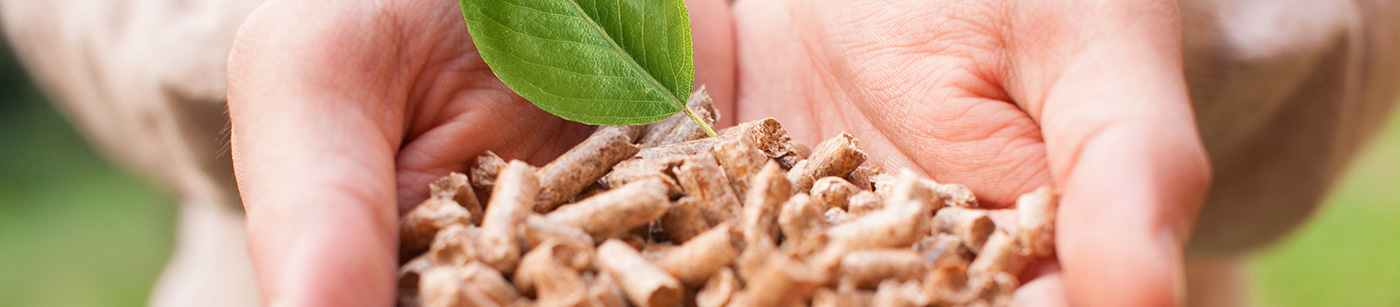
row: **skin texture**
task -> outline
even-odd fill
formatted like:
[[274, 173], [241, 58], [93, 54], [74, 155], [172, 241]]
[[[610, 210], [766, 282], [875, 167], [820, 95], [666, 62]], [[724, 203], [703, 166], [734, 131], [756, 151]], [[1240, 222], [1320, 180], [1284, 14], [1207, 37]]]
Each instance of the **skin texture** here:
[[910, 167], [933, 176], [937, 181], [967, 184], [983, 202], [1001, 206], [1013, 204], [1015, 197], [1044, 184], [1054, 184], [1063, 195], [1057, 240], [1059, 262], [1019, 293], [1027, 298], [1067, 298], [1076, 306], [1170, 306], [1182, 301], [1182, 248], [1209, 181], [1209, 165], [1197, 133], [1182, 74], [1179, 11], [1172, 1], [954, 1], [884, 0], [830, 1], [739, 1], [733, 8], [737, 35], [739, 121], [776, 115], [795, 138], [811, 143], [847, 130], [857, 137], [872, 158], [890, 168]]
[[[427, 196], [426, 183], [451, 171], [464, 171], [473, 157], [489, 149], [505, 157], [542, 165], [586, 137], [592, 128], [550, 116], [514, 93], [497, 80], [473, 48], [456, 1], [271, 1], [265, 1], [242, 25], [229, 58], [229, 101], [235, 170], [248, 219], [249, 246], [265, 304], [272, 306], [385, 306], [393, 303], [397, 216]], [[697, 81], [708, 85], [719, 107], [732, 108], [733, 68], [730, 23], [723, 2], [713, 1], [691, 6], [696, 28]]]
[[[872, 157], [888, 167], [912, 167], [942, 181], [964, 183], [989, 204], [1010, 205], [1017, 195], [1051, 183], [1062, 193], [1056, 260], [1038, 264], [1017, 298], [1055, 305], [1112, 306], [1170, 306], [1182, 301], [1182, 247], [1209, 181], [1209, 164], [1201, 148], [1182, 75], [1179, 11], [1174, 1], [1142, 0], [1093, 3], [1089, 1], [741, 0], [728, 7], [722, 0], [691, 0], [698, 82], [707, 85], [725, 119], [719, 125], [776, 115], [794, 137], [810, 144], [849, 130]], [[455, 1], [306, 1], [268, 0], [242, 26], [229, 59], [229, 99], [235, 169], [248, 217], [249, 245], [265, 303], [272, 306], [389, 306], [393, 299], [397, 216], [426, 196], [425, 184], [449, 171], [463, 171], [474, 156], [488, 150], [540, 166], [587, 136], [589, 127], [560, 120], [532, 106], [496, 80], [471, 45]]]

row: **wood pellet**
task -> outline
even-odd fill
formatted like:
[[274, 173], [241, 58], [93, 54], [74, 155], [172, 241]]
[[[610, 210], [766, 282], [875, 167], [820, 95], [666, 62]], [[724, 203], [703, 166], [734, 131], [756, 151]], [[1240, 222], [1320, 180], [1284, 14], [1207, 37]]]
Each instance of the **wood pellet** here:
[[[997, 225], [970, 190], [958, 184], [936, 182], [907, 170], [885, 171], [865, 165], [867, 157], [854, 137], [844, 132], [811, 148], [793, 141], [774, 118], [738, 124], [710, 138], [680, 120], [667, 120], [648, 127], [601, 127], [593, 136], [552, 163], [538, 167], [483, 153], [465, 174], [455, 172], [429, 185], [431, 197], [403, 216], [400, 222], [399, 306], [948, 306], [1009, 306], [1024, 269], [1033, 262], [1053, 257], [1057, 194], [1046, 186], [1018, 198], [1012, 225]], [[718, 118], [703, 97], [691, 105], [704, 109], [707, 122]]]

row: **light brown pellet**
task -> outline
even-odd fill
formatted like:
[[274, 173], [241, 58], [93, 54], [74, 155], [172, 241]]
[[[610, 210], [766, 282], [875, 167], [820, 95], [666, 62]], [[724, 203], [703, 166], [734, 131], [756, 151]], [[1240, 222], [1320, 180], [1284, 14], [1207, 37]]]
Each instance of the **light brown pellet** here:
[[712, 153], [722, 168], [731, 185], [735, 195], [742, 196], [747, 195], [747, 191], [757, 173], [772, 159], [764, 153], [752, 139], [746, 138], [730, 138], [714, 145]]
[[673, 306], [681, 300], [681, 285], [676, 279], [646, 260], [633, 248], [618, 240], [608, 240], [598, 247], [598, 262], [600, 269], [617, 279], [618, 283], [631, 302], [638, 306]]
[[587, 286], [579, 272], [563, 262], [570, 261], [575, 252], [551, 239], [539, 245], [524, 255], [512, 279], [516, 289], [526, 296], [535, 296], [537, 304], [545, 306], [578, 306], [585, 303], [588, 298]]
[[860, 188], [840, 177], [832, 176], [828, 176], [817, 180], [812, 186], [809, 193], [814, 203], [823, 211], [834, 208], [848, 209], [849, 199], [854, 195], [862, 191]]
[[812, 300], [812, 307], [861, 307], [872, 306], [875, 293], [869, 290], [835, 290], [828, 288], [820, 288], [814, 294]]
[[842, 251], [851, 251], [867, 249], [902, 247], [908, 247], [929, 233], [928, 222], [929, 218], [925, 204], [918, 202], [910, 202], [903, 205], [888, 207], [846, 223], [832, 227], [826, 232], [830, 240], [829, 247], [833, 246], [840, 247]]
[[966, 259], [959, 256], [955, 250], [959, 244], [953, 241], [951, 245], [946, 245], [941, 249], [925, 253], [926, 257], [934, 258], [931, 264], [931, 268], [923, 279], [924, 293], [934, 305], [951, 305], [968, 300], [968, 263]]
[[1036, 257], [1049, 257], [1054, 255], [1054, 247], [1055, 215], [1058, 205], [1056, 196], [1050, 186], [1044, 186], [1019, 197], [1016, 203], [1017, 221], [1017, 240], [1026, 250], [1030, 254]]
[[719, 144], [741, 138], [751, 140], [764, 155], [774, 159], [786, 156], [794, 155], [791, 143], [791, 138], [776, 120], [771, 117], [743, 123], [720, 131], [718, 136], [704, 138], [661, 146], [646, 148], [637, 153], [637, 157], [643, 159], [676, 155], [685, 156], [709, 150]]
[[875, 189], [873, 179], [881, 172], [878, 168], [870, 166], [865, 165], [858, 167], [849, 174], [844, 179], [862, 190], [868, 191], [872, 191]]
[[398, 270], [397, 297], [397, 303], [401, 306], [421, 306], [421, 299], [419, 295], [419, 286], [421, 274], [432, 266], [426, 255], [415, 258], [402, 265]]
[[755, 141], [759, 149], [763, 151], [765, 155], [773, 159], [788, 160], [793, 160], [785, 157], [796, 155], [791, 138], [776, 119], [770, 117], [758, 120], [742, 123], [724, 130], [720, 133], [725, 136], [745, 136]]
[[928, 179], [921, 179], [926, 185], [930, 186], [934, 193], [936, 199], [941, 199], [946, 207], [977, 208], [982, 208], [982, 206], [977, 200], [973, 192], [965, 186], [960, 184], [940, 184]]
[[473, 262], [465, 266], [437, 266], [429, 268], [422, 273], [420, 279], [421, 301], [424, 307], [437, 306], [504, 306], [513, 303], [519, 296], [512, 285], [497, 271], [479, 262]]
[[452, 225], [473, 225], [471, 214], [467, 209], [460, 206], [450, 198], [430, 197], [405, 215], [400, 220], [400, 259], [410, 258], [425, 251], [431, 243], [435, 235], [442, 229]]
[[424, 256], [433, 265], [462, 266], [480, 259], [477, 243], [480, 235], [480, 230], [474, 226], [465, 226], [454, 224], [440, 231], [433, 241], [428, 251]]
[[531, 214], [527, 219], [522, 231], [523, 235], [523, 242], [528, 249], [533, 249], [547, 240], [556, 240], [558, 244], [566, 246], [571, 251], [577, 252], [570, 257], [565, 258], [564, 263], [576, 270], [585, 270], [592, 266], [594, 251], [594, 241], [588, 233], [575, 227], [565, 224], [552, 222], [538, 214]]
[[827, 278], [823, 270], [810, 266], [800, 261], [792, 259], [785, 255], [770, 255], [765, 265], [757, 271], [754, 277], [748, 279], [743, 295], [736, 298], [735, 306], [788, 306], [805, 300], [814, 290], [822, 285]]
[[1006, 273], [999, 273], [989, 276], [981, 276], [975, 277], [970, 283], [970, 287], [971, 301], [967, 302], [968, 305], [979, 306], [1009, 306], [1013, 305], [1014, 291], [1020, 284], [1016, 277], [1012, 274]]
[[792, 150], [790, 154], [774, 158], [784, 169], [791, 169], [800, 161], [808, 159], [812, 153], [812, 148], [807, 144], [800, 141], [794, 140], [790, 142]]
[[506, 168], [502, 169], [495, 182], [495, 186], [486, 209], [477, 246], [477, 252], [482, 262], [501, 272], [512, 272], [520, 256], [519, 239], [519, 229], [530, 213], [530, 207], [537, 198], [539, 187], [535, 169], [522, 161], [510, 161]]
[[704, 285], [695, 296], [695, 302], [697, 307], [722, 307], [729, 303], [734, 294], [739, 290], [741, 286], [737, 277], [733, 270], [728, 268], [723, 268], [706, 281]]
[[809, 159], [796, 163], [786, 177], [793, 183], [795, 192], [806, 192], [811, 188], [816, 179], [828, 176], [834, 176], [843, 177], [849, 174], [867, 159], [867, 155], [857, 147], [855, 139], [850, 135], [844, 132], [840, 135], [822, 142], [814, 150]]
[[[706, 133], [683, 112], [674, 115], [664, 120], [648, 125], [640, 138], [638, 143], [646, 148], [672, 144], [698, 139], [706, 137]], [[694, 111], [707, 125], [713, 126], [718, 117], [713, 107], [713, 101], [706, 90], [703, 84], [688, 98], [687, 107]]]
[[680, 242], [685, 242], [705, 231], [710, 228], [710, 223], [706, 221], [704, 213], [700, 207], [701, 202], [692, 197], [686, 196], [676, 201], [661, 218], [660, 225], [662, 229], [673, 241]]
[[723, 170], [711, 152], [706, 151], [691, 156], [685, 159], [681, 165], [673, 169], [678, 182], [687, 195], [695, 199], [697, 207], [703, 214], [706, 222], [712, 225], [737, 218], [740, 214], [742, 206]]
[[985, 210], [971, 209], [956, 207], [949, 207], [939, 210], [935, 215], [932, 223], [934, 231], [951, 234], [958, 236], [974, 254], [980, 252], [990, 236], [996, 230], [996, 226]]
[[813, 253], [822, 248], [826, 243], [824, 233], [829, 224], [822, 212], [810, 199], [806, 194], [796, 194], [783, 204], [779, 215], [778, 222], [784, 238], [784, 249], [803, 255]]
[[759, 271], [763, 268], [767, 266], [767, 262], [780, 253], [773, 238], [764, 236], [755, 242], [747, 242], [735, 264], [736, 273], [738, 273], [741, 280], [750, 280], [756, 277]]
[[592, 278], [587, 280], [588, 286], [588, 294], [593, 306], [600, 307], [624, 307], [629, 306], [626, 295], [613, 277], [606, 272], [600, 272]]
[[715, 227], [697, 236], [667, 253], [658, 263], [661, 268], [687, 286], [696, 287], [703, 285], [708, 278], [720, 270], [733, 264], [740, 252], [739, 247], [743, 243], [734, 234], [731, 225], [726, 223]]
[[828, 223], [833, 225], [843, 223], [849, 220], [855, 218], [850, 216], [846, 211], [840, 208], [831, 208], [824, 212], [824, 216]]
[[872, 299], [872, 305], [878, 307], [916, 307], [929, 305], [928, 299], [923, 295], [920, 285], [915, 281], [901, 282], [893, 280], [889, 280], [880, 283]]
[[478, 195], [485, 195], [489, 196], [494, 186], [494, 182], [500, 171], [506, 167], [507, 162], [492, 151], [487, 151], [477, 157], [475, 162], [471, 167], [469, 171], [469, 177], [471, 185]]
[[470, 213], [473, 225], [479, 225], [483, 216], [483, 209], [476, 195], [470, 185], [470, 181], [466, 175], [461, 173], [453, 172], [448, 175], [440, 178], [429, 185], [430, 193], [430, 197], [451, 199], [464, 208]]
[[673, 197], [681, 195], [685, 193], [674, 176], [670, 174], [671, 170], [682, 163], [689, 155], [674, 155], [668, 156], [645, 158], [635, 157], [618, 163], [613, 169], [600, 180], [603, 186], [614, 189], [631, 183], [651, 179], [661, 179], [667, 188], [667, 195]]
[[586, 187], [604, 176], [613, 166], [637, 153], [641, 148], [631, 143], [640, 131], [641, 126], [627, 126], [623, 127], [600, 127], [588, 138], [539, 170], [540, 189], [539, 196], [533, 207], [536, 212], [547, 213], [581, 191]]
[[918, 280], [926, 274], [928, 264], [924, 260], [924, 255], [908, 249], [878, 249], [851, 252], [842, 257], [838, 269], [838, 285], [840, 289], [852, 289], [856, 288], [873, 289], [884, 281], [901, 281]]
[[658, 179], [650, 179], [629, 184], [594, 196], [576, 203], [565, 205], [546, 215], [549, 221], [576, 227], [590, 234], [597, 242], [656, 220], [666, 213], [671, 205], [665, 194], [666, 186]]
[[848, 204], [846, 210], [850, 218], [858, 218], [884, 208], [886, 203], [879, 198], [876, 194], [868, 191], [860, 191], [847, 200]]
[[973, 261], [969, 267], [970, 276], [990, 276], [999, 273], [1019, 274], [1028, 261], [1026, 252], [1012, 234], [998, 230], [993, 233], [982, 250]]
[[898, 205], [913, 202], [922, 203], [930, 215], [944, 206], [942, 199], [934, 193], [933, 189], [924, 182], [917, 174], [910, 170], [904, 169], [899, 174], [891, 185], [889, 185], [889, 194], [881, 196], [886, 206]]
[[774, 239], [779, 238], [779, 228], [777, 224], [777, 219], [782, 203], [792, 195], [791, 183], [783, 176], [783, 172], [776, 162], [769, 162], [755, 177], [753, 184], [745, 198], [740, 227], [747, 242], [754, 242], [764, 235]]

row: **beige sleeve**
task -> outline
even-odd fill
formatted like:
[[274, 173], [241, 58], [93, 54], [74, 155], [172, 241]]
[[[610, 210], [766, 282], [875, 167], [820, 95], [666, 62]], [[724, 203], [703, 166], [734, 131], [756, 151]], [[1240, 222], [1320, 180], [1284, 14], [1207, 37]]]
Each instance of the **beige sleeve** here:
[[1368, 0], [1190, 0], [1182, 2], [1187, 77], [1202, 137], [1212, 160], [1216, 177], [1187, 252], [1193, 256], [1228, 255], [1251, 250], [1279, 239], [1311, 216], [1350, 159], [1392, 113], [1400, 83], [1397, 74], [1400, 64], [1400, 6], [1394, 1]]
[[257, 0], [0, 0], [0, 27], [31, 76], [89, 140], [112, 159], [158, 180], [176, 193], [180, 202], [175, 249], [151, 297], [150, 306], [257, 306], [257, 290], [246, 248], [242, 209], [236, 194], [230, 158], [225, 149], [225, 57], [241, 19], [257, 5]]
[[228, 49], [242, 17], [256, 7], [256, 0], [118, 0], [96, 1], [62, 0], [0, 0], [0, 23], [16, 54], [35, 81], [94, 144], [111, 158], [152, 177], [179, 193], [181, 198], [225, 201], [236, 198], [230, 159], [226, 152], [224, 67]]

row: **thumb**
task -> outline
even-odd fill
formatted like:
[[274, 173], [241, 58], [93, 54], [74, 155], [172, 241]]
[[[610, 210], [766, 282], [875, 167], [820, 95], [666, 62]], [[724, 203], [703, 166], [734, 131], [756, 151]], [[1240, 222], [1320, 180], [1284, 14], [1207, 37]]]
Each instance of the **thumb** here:
[[355, 8], [325, 11], [325, 4], [295, 1], [269, 1], [259, 8], [241, 28], [229, 59], [229, 110], [232, 123], [232, 151], [239, 188], [247, 214], [249, 249], [266, 306], [392, 306], [397, 244], [394, 153], [400, 141], [403, 106], [395, 103], [395, 87], [360, 78], [377, 78], [396, 65], [384, 62], [396, 57], [390, 51], [369, 55], [354, 53], [382, 38], [383, 32], [372, 29], [341, 29], [326, 19], [343, 18]]
[[1019, 2], [1013, 5], [1036, 6], [1011, 10], [1022, 14], [1013, 18], [1012, 32], [1026, 37], [1011, 51], [1017, 67], [1012, 96], [1041, 124], [1054, 181], [1062, 193], [1056, 241], [1065, 284], [1075, 306], [1172, 306], [1184, 303], [1184, 287], [1182, 247], [1195, 218], [1209, 182], [1209, 163], [1198, 135], [1182, 71], [1179, 17], [1175, 2], [1150, 0], [1087, 4], [1080, 2]]

